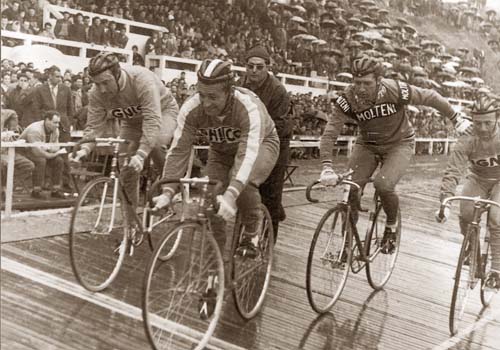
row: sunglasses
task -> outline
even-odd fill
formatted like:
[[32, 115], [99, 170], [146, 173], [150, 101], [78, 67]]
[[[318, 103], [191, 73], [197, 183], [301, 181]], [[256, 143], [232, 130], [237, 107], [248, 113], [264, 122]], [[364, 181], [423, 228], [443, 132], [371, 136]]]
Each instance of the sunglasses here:
[[255, 68], [259, 71], [263, 70], [266, 66], [262, 64], [253, 64], [247, 63], [249, 64], [246, 64], [247, 69], [252, 70], [256, 69]]

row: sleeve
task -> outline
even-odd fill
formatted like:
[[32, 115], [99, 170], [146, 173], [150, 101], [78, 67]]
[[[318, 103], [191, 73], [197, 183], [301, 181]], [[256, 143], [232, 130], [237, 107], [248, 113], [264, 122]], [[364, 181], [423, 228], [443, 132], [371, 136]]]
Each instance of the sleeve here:
[[[192, 146], [194, 143], [197, 129], [194, 123], [194, 110], [199, 104], [199, 100], [198, 95], [195, 95], [184, 104], [179, 113], [177, 121], [178, 121], [171, 146], [167, 153], [163, 170], [163, 174], [162, 178], [173, 179], [177, 179], [183, 177], [186, 171], [191, 153]], [[177, 185], [168, 185], [164, 187], [164, 191], [176, 192]]]
[[161, 132], [165, 137], [165, 144], [170, 144], [172, 140], [174, 132], [177, 126], [177, 120], [179, 111], [179, 107], [174, 97], [171, 92], [167, 89], [166, 95], [162, 102], [162, 128]]
[[161, 119], [162, 115], [160, 91], [157, 87], [154, 80], [154, 73], [136, 76], [136, 89], [141, 105], [141, 111], [143, 116], [142, 131], [142, 135], [139, 146], [138, 151], [147, 156], [155, 145], [161, 128]]
[[[83, 138], [102, 137], [107, 129], [106, 124], [106, 111], [103, 106], [102, 102], [98, 96], [96, 90], [89, 92], [89, 101], [87, 115], [87, 122], [83, 134]], [[82, 149], [86, 150], [88, 155], [92, 151], [95, 145], [90, 143], [82, 145]]]
[[[408, 85], [409, 100], [409, 104], [416, 105], [423, 105], [434, 108], [440, 112], [444, 116], [453, 121], [456, 117], [456, 113], [453, 109], [450, 103], [442, 96], [438, 93], [433, 90], [420, 88], [412, 85]], [[400, 93], [403, 95], [406, 93], [404, 91]]]
[[265, 106], [261, 103], [259, 104], [248, 95], [241, 94], [240, 105], [236, 107], [238, 119], [241, 127], [241, 134], [239, 143], [233, 166], [235, 170], [229, 184], [228, 189], [238, 197], [249, 181], [250, 175], [254, 167], [256, 159], [261, 151], [261, 145], [264, 138], [266, 126], [266, 117], [270, 119]]
[[335, 105], [325, 127], [324, 131], [320, 139], [320, 155], [321, 161], [323, 166], [332, 166], [333, 162], [333, 152], [335, 144], [344, 124], [347, 120], [348, 117], [343, 113], [337, 105]]
[[280, 139], [289, 138], [291, 133], [291, 122], [289, 114], [290, 104], [290, 100], [286, 90], [281, 84], [275, 91], [269, 107], [268, 111], [275, 124]]
[[466, 173], [467, 165], [469, 160], [470, 140], [472, 138], [465, 136], [460, 138], [453, 150], [451, 154], [442, 180], [440, 192], [440, 201], [442, 201], [448, 197], [453, 196], [462, 176]]

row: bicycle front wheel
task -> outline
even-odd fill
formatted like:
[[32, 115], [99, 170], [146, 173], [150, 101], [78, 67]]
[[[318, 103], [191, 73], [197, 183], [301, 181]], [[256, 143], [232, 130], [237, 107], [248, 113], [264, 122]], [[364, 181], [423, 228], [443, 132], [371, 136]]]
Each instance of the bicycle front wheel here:
[[476, 266], [477, 256], [477, 248], [473, 249], [476, 232], [474, 228], [469, 228], [469, 231], [463, 241], [454, 278], [454, 284], [450, 308], [449, 321], [449, 329], [451, 334], [453, 335], [457, 333], [461, 325], [465, 312], [467, 302], [477, 282], [475, 269], [479, 268]]
[[311, 306], [317, 313], [324, 313], [328, 311], [339, 298], [347, 280], [352, 254], [352, 231], [350, 223], [347, 216], [347, 211], [341, 207], [336, 207], [327, 211], [319, 223], [314, 234], [311, 244], [307, 263], [306, 278], [306, 287], [308, 299]]
[[398, 224], [396, 234], [396, 240], [391, 243], [385, 243], [391, 245], [390, 249], [382, 246], [382, 239], [384, 235], [386, 220], [386, 216], [384, 211], [381, 206], [378, 206], [375, 212], [370, 214], [370, 227], [366, 237], [366, 254], [370, 262], [366, 265], [366, 272], [368, 281], [371, 287], [376, 290], [380, 290], [388, 281], [394, 269], [399, 251], [401, 236], [401, 213], [398, 209]]
[[257, 315], [264, 302], [265, 296], [270, 282], [273, 256], [274, 238], [272, 222], [269, 212], [265, 206], [261, 205], [263, 216], [262, 230], [259, 235], [259, 251], [258, 256], [254, 258], [242, 257], [236, 253], [243, 229], [241, 222], [241, 214], [238, 215], [234, 228], [235, 236], [232, 252], [232, 267], [233, 295], [236, 307], [241, 316], [246, 319], [251, 319]]
[[[154, 349], [161, 350], [193, 349], [200, 350], [205, 347], [214, 331], [221, 313], [224, 290], [224, 270], [222, 256], [216, 241], [210, 232], [203, 232], [202, 226], [195, 222], [185, 222], [171, 229], [164, 237], [155, 250], [146, 270], [143, 288], [143, 317], [146, 334]], [[166, 262], [162, 258], [171, 252], [171, 243], [179, 238], [180, 240], [174, 254]]]
[[110, 285], [117, 275], [122, 264], [127, 250], [127, 240], [128, 221], [124, 201], [119, 184], [110, 178], [102, 177], [90, 181], [83, 189], [75, 204], [72, 214], [69, 233], [69, 248], [71, 265], [76, 278], [81, 285], [88, 290], [94, 292], [102, 291]]

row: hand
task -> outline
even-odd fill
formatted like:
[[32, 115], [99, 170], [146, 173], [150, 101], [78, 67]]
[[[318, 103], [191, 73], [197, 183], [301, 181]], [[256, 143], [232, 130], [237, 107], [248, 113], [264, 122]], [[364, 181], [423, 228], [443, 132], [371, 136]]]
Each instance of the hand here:
[[455, 127], [456, 131], [460, 134], [471, 134], [472, 122], [467, 119], [466, 119], [460, 115], [458, 115], [455, 121]]
[[166, 207], [169, 206], [172, 200], [172, 194], [169, 192], [165, 192], [158, 196], [154, 197], [153, 197], [152, 201], [155, 205], [152, 211], [156, 211]]
[[223, 195], [218, 195], [216, 198], [217, 202], [219, 205], [219, 209], [217, 213], [219, 215], [227, 221], [235, 217], [237, 209], [236, 202], [236, 198], [234, 194], [230, 191], [226, 191]]
[[70, 153], [68, 158], [71, 163], [80, 163], [82, 158], [84, 158], [88, 155], [87, 154], [86, 150], [82, 149], [80, 151], [79, 149], [73, 157], [73, 152]]
[[137, 154], [135, 154], [135, 155], [131, 157], [129, 163], [128, 162], [128, 167], [132, 168], [136, 172], [138, 173], [141, 172], [144, 166], [144, 159], [141, 155]]
[[331, 167], [325, 167], [322, 171], [320, 176], [321, 184], [325, 186], [334, 186], [338, 184], [339, 178], [337, 174], [335, 172]]
[[451, 211], [449, 206], [445, 206], [444, 209], [443, 213], [443, 217], [440, 217], [440, 209], [435, 212], [435, 218], [438, 223], [445, 223], [450, 215], [450, 211]]

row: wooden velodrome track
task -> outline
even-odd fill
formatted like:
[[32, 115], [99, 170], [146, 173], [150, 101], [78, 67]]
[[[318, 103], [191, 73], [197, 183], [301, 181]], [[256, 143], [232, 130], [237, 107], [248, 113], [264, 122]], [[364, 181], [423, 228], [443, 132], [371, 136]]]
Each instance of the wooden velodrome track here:
[[[452, 338], [448, 332], [448, 316], [454, 269], [458, 255], [459, 245], [456, 217], [443, 225], [436, 224], [432, 217], [437, 205], [437, 194], [430, 190], [415, 192], [402, 190], [400, 195], [403, 218], [403, 238], [396, 268], [385, 290], [373, 294], [364, 273], [350, 276], [341, 298], [329, 314], [319, 318], [308, 304], [305, 289], [306, 259], [314, 227], [330, 203], [311, 204], [306, 201], [303, 190], [287, 192], [283, 195], [288, 219], [281, 224], [280, 235], [275, 250], [275, 259], [271, 283], [264, 308], [254, 320], [245, 323], [234, 309], [232, 299], [228, 298], [214, 336], [220, 340], [214, 348], [277, 350], [308, 349], [312, 350], [343, 349], [500, 349], [500, 296], [498, 295], [489, 308], [482, 311], [478, 294], [474, 296], [466, 316], [468, 324], [464, 332]], [[10, 350], [23, 349], [49, 350], [56, 349], [81, 350], [94, 349], [149, 349], [142, 324], [140, 311], [143, 275], [146, 261], [150, 254], [146, 246], [141, 246], [132, 258], [126, 259], [118, 278], [106, 292], [94, 294], [86, 292], [76, 283], [70, 268], [67, 235], [61, 235], [1, 244], [1, 335], [2, 349]], [[91, 263], [99, 264], [99, 259]]]

